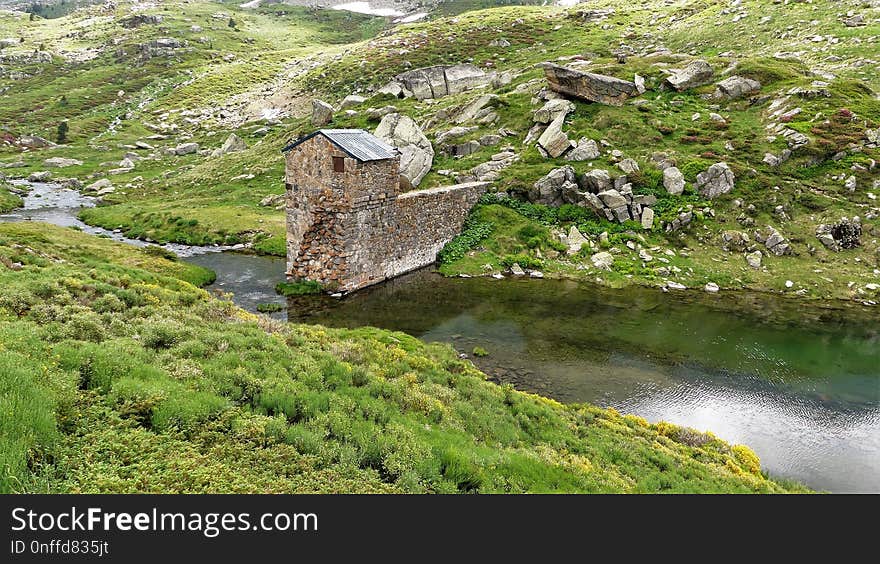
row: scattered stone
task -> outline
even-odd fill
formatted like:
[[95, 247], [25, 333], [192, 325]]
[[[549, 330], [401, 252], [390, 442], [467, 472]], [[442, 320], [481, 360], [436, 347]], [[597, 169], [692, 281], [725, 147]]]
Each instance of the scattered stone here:
[[522, 267], [517, 263], [513, 263], [510, 268], [510, 272], [515, 276], [523, 276], [526, 274]]
[[707, 84], [712, 81], [714, 74], [712, 67], [705, 60], [694, 60], [682, 69], [674, 70], [672, 75], [666, 78], [666, 82], [676, 90], [680, 92], [686, 90]]
[[650, 208], [644, 207], [642, 211], [641, 222], [643, 229], [648, 230], [652, 229], [654, 220], [654, 211]]
[[567, 236], [567, 240], [568, 248], [567, 252], [569, 255], [573, 255], [579, 252], [583, 246], [589, 244], [589, 240], [580, 233], [576, 226], [572, 225]]
[[530, 270], [528, 275], [532, 278], [540, 279], [544, 278], [544, 274], [540, 271], [536, 270]]
[[607, 270], [611, 270], [614, 260], [613, 256], [607, 252], [600, 252], [591, 256], [591, 261], [596, 268]]
[[377, 137], [397, 148], [401, 151], [400, 166], [401, 181], [404, 186], [416, 187], [430, 170], [433, 164], [434, 150], [430, 142], [415, 122], [407, 116], [395, 113], [386, 115], [382, 119], [374, 133]]
[[746, 260], [749, 266], [754, 269], [760, 269], [762, 264], [762, 254], [760, 250], [757, 250], [753, 252], [746, 255]]
[[613, 187], [613, 183], [607, 170], [601, 169], [594, 169], [584, 174], [581, 179], [581, 186], [585, 189], [595, 194], [611, 189]]
[[705, 285], [704, 290], [709, 293], [718, 293], [720, 289], [720, 288], [716, 283], [710, 282]]
[[394, 106], [389, 105], [379, 108], [368, 108], [366, 111], [366, 115], [368, 119], [375, 121], [381, 120], [384, 116], [393, 113], [397, 113], [398, 109]]
[[727, 230], [722, 233], [723, 248], [727, 250], [744, 251], [751, 245], [751, 241], [747, 233], [733, 230]]
[[56, 168], [63, 168], [71, 166], [80, 166], [84, 163], [81, 161], [76, 159], [60, 157], [51, 157], [43, 161], [44, 166]]
[[571, 161], [585, 161], [597, 159], [601, 154], [598, 145], [594, 140], [586, 138], [581, 138], [577, 144], [577, 146], [566, 155], [566, 160]]
[[544, 124], [548, 124], [555, 120], [561, 114], [567, 115], [575, 111], [575, 104], [563, 98], [557, 98], [548, 101], [539, 109], [534, 112], [533, 117], [533, 122]]
[[34, 172], [29, 175], [27, 179], [30, 182], [47, 182], [51, 179], [52, 173], [49, 171], [40, 171], [38, 172]]
[[686, 184], [684, 176], [678, 168], [673, 166], [663, 169], [663, 184], [667, 192], [672, 195], [681, 195], [683, 192]]
[[740, 98], [754, 93], [760, 90], [761, 85], [758, 81], [738, 76], [731, 76], [720, 82], [716, 86], [715, 97], [720, 98], [725, 98], [731, 100]]
[[247, 149], [247, 143], [234, 133], [231, 133], [222, 146], [216, 149], [212, 153], [212, 157], [219, 157], [229, 153], [242, 151]]
[[52, 147], [58, 146], [56, 144], [42, 137], [34, 135], [23, 135], [18, 140], [18, 146], [24, 147], [32, 149]]
[[856, 177], [851, 175], [851, 176], [847, 177], [844, 183], [844, 188], [850, 192], [854, 192], [857, 187], [857, 181]]
[[778, 230], [768, 224], [764, 231], [755, 231], [755, 238], [758, 242], [763, 243], [769, 252], [777, 256], [781, 256], [790, 253], [790, 245]]
[[666, 288], [676, 290], [686, 290], [687, 288], [686, 286], [680, 283], [673, 281], [667, 281], [665, 285]]
[[313, 127], [322, 127], [330, 123], [333, 118], [334, 109], [330, 104], [318, 99], [314, 99], [312, 102], [312, 109], [311, 122]]
[[346, 96], [342, 101], [340, 105], [340, 110], [346, 110], [360, 105], [366, 102], [367, 98], [357, 95], [351, 94], [353, 95]]
[[114, 188], [112, 183], [107, 179], [101, 179], [85, 187], [83, 191], [87, 193], [97, 193], [108, 189], [108, 188], [112, 190]]
[[134, 147], [138, 149], [145, 150], [153, 150], [154, 148], [153, 146], [143, 141], [137, 141], [134, 143]]
[[735, 178], [733, 173], [726, 163], [721, 162], [712, 165], [708, 170], [697, 175], [696, 186], [700, 193], [705, 197], [712, 199], [723, 194], [728, 193], [734, 189]]
[[544, 68], [545, 74], [551, 89], [556, 92], [595, 102], [616, 106], [622, 106], [629, 98], [638, 94], [638, 90], [635, 83], [609, 76], [579, 71], [574, 69], [547, 62], [540, 65]]
[[160, 15], [156, 15], [137, 14], [124, 18], [119, 22], [121, 26], [130, 29], [137, 28], [143, 25], [155, 25], [161, 23], [164, 18]]
[[617, 165], [620, 170], [626, 174], [633, 174], [639, 172], [640, 170], [638, 163], [634, 159], [626, 158], [619, 162]]
[[786, 280], [785, 285], [786, 288], [791, 288], [794, 286], [794, 282], [790, 280]]
[[199, 149], [199, 144], [192, 142], [179, 145], [172, 149], [173, 155], [181, 156], [196, 153]]

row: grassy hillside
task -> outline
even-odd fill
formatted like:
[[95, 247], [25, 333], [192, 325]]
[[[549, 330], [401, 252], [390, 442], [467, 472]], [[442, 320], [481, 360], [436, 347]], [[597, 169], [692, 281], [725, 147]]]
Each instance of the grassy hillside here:
[[160, 253], [129, 247], [67, 229], [35, 224], [0, 224], [0, 439], [0, 491], [7, 492], [617, 492], [781, 492], [801, 489], [763, 477], [757, 457], [746, 447], [728, 445], [711, 435], [584, 405], [564, 405], [487, 382], [483, 374], [445, 345], [425, 344], [407, 335], [374, 329], [340, 330], [283, 324], [249, 314], [195, 287], [211, 279], [209, 271], [167, 259]]
[[[11, 145], [0, 147], [0, 161], [25, 161], [16, 175], [41, 170], [47, 156], [69, 156], [85, 163], [55, 172], [88, 182], [107, 177], [117, 188], [100, 207], [84, 212], [85, 221], [157, 241], [250, 243], [257, 252], [284, 254], [283, 213], [259, 202], [282, 191], [280, 147], [288, 140], [312, 129], [308, 117], [312, 97], [335, 103], [355, 91], [368, 96], [401, 70], [436, 64], [470, 62], [504, 74], [511, 82], [493, 89], [497, 122], [479, 126], [457, 143], [505, 130], [510, 136], [459, 159], [440, 152], [422, 186], [448, 184], [506, 147], [519, 156], [494, 184], [494, 190], [520, 194], [553, 168], [572, 163], [579, 174], [596, 167], [619, 174], [615, 163], [625, 156], [637, 160], [642, 172], [632, 177], [635, 193], [657, 195], [655, 228], [646, 232], [577, 212], [490, 209], [480, 212], [492, 233], [443, 267], [446, 272], [476, 274], [502, 271], [511, 256], [525, 259], [549, 276], [586, 277], [615, 285], [680, 283], [694, 288], [712, 281], [724, 289], [747, 288], [778, 291], [800, 296], [875, 300], [878, 275], [878, 148], [868, 142], [868, 131], [880, 127], [880, 79], [875, 71], [879, 9], [858, 1], [778, 4], [700, 0], [629, 2], [604, 0], [577, 7], [508, 6], [444, 17], [442, 11], [424, 23], [396, 26], [381, 18], [274, 5], [248, 11], [233, 4], [164, 2], [142, 13], [163, 17], [161, 22], [126, 29], [131, 6], [85, 8], [60, 19], [27, 21], [25, 16], [0, 13], [0, 36], [22, 36], [24, 43], [3, 50], [4, 54], [46, 50], [52, 62], [9, 62], [2, 65], [27, 76], [0, 73], [0, 119], [7, 139], [34, 132], [53, 140], [62, 119], [70, 123], [67, 145], [25, 152]], [[533, 98], [546, 83], [536, 62], [572, 60], [589, 61], [585, 69], [632, 80], [636, 73], [645, 78], [647, 92], [621, 107], [579, 102], [563, 128], [569, 138], [604, 141], [599, 159], [580, 163], [545, 158], [523, 140], [542, 101]], [[391, 104], [423, 125], [430, 140], [452, 125], [442, 118], [486, 91], [480, 90], [426, 102], [373, 96], [352, 115], [337, 111], [332, 126], [375, 128], [365, 109]], [[712, 85], [681, 92], [661, 88], [666, 69], [679, 67], [695, 56], [709, 61], [719, 80], [732, 73], [762, 82], [758, 100], [721, 101], [711, 98]], [[761, 269], [748, 267], [742, 251], [728, 249], [722, 234], [732, 230], [750, 235], [755, 250], [754, 231], [769, 225], [779, 230], [792, 246], [789, 256], [765, 256]], [[815, 237], [816, 226], [856, 215], [862, 219], [862, 247], [838, 253], [825, 249]], [[737, 179], [734, 192], [709, 202], [692, 191], [696, 175], [717, 161], [728, 162]], [[682, 196], [667, 195], [652, 157], [662, 152], [682, 170], [690, 184]], [[770, 130], [778, 125], [806, 135], [809, 142], [778, 167], [764, 163], [765, 154], [778, 155], [787, 147], [785, 137]], [[573, 258], [560, 253], [558, 234], [574, 225], [589, 238], [593, 246]], [[209, 155], [233, 131], [249, 144], [245, 151], [213, 158]], [[676, 233], [666, 233], [659, 225], [691, 210], [695, 221]], [[169, 37], [186, 44], [148, 58], [150, 40]], [[611, 272], [595, 269], [588, 255], [605, 249], [616, 258]], [[168, 150], [184, 142], [199, 142], [200, 153], [169, 156]], [[814, 89], [819, 80], [829, 96], [807, 97], [791, 94], [793, 88]], [[120, 161], [131, 152], [141, 157], [130, 170], [118, 170]], [[863, 25], [846, 26], [849, 12], [862, 16]], [[671, 262], [640, 258], [640, 250]], [[773, 115], [778, 106], [794, 114]], [[138, 140], [155, 149], [135, 149]]]

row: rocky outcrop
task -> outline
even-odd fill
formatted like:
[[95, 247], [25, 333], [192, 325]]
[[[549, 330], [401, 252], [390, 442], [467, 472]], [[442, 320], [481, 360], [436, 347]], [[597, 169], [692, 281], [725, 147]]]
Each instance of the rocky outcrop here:
[[315, 99], [312, 102], [312, 107], [311, 122], [314, 127], [322, 127], [330, 123], [333, 118], [334, 108], [329, 104], [321, 100]]
[[663, 185], [667, 192], [672, 195], [681, 195], [683, 192], [686, 184], [684, 176], [678, 168], [671, 166], [673, 167], [668, 167], [663, 170]]
[[708, 84], [712, 81], [714, 74], [712, 67], [705, 61], [696, 59], [681, 69], [673, 70], [671, 75], [666, 78], [666, 83], [678, 91], [682, 91]]
[[247, 149], [247, 143], [234, 133], [231, 133], [222, 146], [216, 149], [212, 152], [211, 156], [216, 158], [229, 153], [242, 151]]
[[734, 189], [735, 178], [733, 173], [726, 163], [721, 162], [713, 165], [707, 170], [697, 175], [696, 186], [699, 192], [706, 198], [712, 199], [723, 194], [728, 193]]
[[434, 150], [430, 142], [415, 122], [407, 116], [395, 113], [386, 115], [379, 124], [374, 134], [387, 143], [399, 149], [401, 153], [400, 165], [401, 185], [416, 187], [433, 166]]
[[638, 94], [635, 83], [609, 76], [579, 71], [571, 68], [547, 62], [540, 64], [543, 68], [550, 87], [553, 91], [586, 100], [620, 107], [627, 99]]
[[715, 97], [733, 100], [752, 94], [760, 90], [761, 85], [758, 81], [738, 76], [731, 76], [720, 82], [716, 86]]
[[493, 73], [487, 73], [472, 64], [459, 64], [450, 66], [433, 66], [407, 71], [396, 76], [391, 82], [380, 89], [379, 93], [389, 94], [399, 98], [414, 97], [420, 100], [438, 98], [459, 93], [489, 84], [495, 76]]
[[570, 166], [565, 166], [553, 170], [549, 173], [537, 181], [529, 191], [528, 198], [531, 202], [551, 206], [558, 206], [564, 203], [563, 196], [564, 193], [578, 192], [578, 186], [574, 169]]
[[500, 99], [497, 95], [491, 94], [486, 94], [478, 97], [458, 110], [454, 115], [454, 123], [461, 124], [471, 122], [486, 123], [490, 123], [496, 120], [497, 116], [494, 112], [494, 106], [498, 104]]
[[820, 242], [827, 248], [835, 252], [839, 252], [843, 249], [847, 249], [859, 247], [861, 243], [861, 237], [862, 229], [860, 217], [848, 218], [844, 217], [839, 222], [832, 224], [822, 224], [817, 227], [816, 231], [816, 235]]
[[340, 106], [340, 110], [346, 110], [360, 105], [366, 102], [367, 98], [357, 95], [352, 94], [347, 96], [341, 101]]

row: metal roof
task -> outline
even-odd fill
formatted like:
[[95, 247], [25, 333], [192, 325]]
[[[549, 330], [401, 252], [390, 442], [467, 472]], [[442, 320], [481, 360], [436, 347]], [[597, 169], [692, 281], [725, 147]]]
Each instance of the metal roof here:
[[321, 129], [299, 139], [284, 147], [283, 152], [289, 151], [317, 135], [322, 135], [350, 156], [363, 162], [370, 161], [391, 159], [398, 155], [397, 149], [364, 130], [356, 129]]

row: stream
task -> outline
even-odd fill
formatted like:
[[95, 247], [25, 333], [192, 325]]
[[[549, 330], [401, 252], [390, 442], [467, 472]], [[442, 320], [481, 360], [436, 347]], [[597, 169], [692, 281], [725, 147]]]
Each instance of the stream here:
[[[748, 445], [757, 452], [766, 471], [828, 492], [880, 492], [880, 311], [853, 304], [816, 304], [753, 293], [662, 292], [645, 288], [614, 290], [571, 281], [476, 278], [445, 278], [428, 268], [338, 299], [327, 296], [307, 296], [287, 299], [287, 310], [273, 315], [281, 319], [339, 327], [374, 326], [406, 332], [427, 341], [449, 342], [468, 356], [495, 381], [567, 402], [584, 401], [645, 417], [650, 421], [663, 420], [711, 432], [728, 441]], [[285, 303], [273, 290], [283, 276], [285, 260], [238, 253], [226, 247], [163, 246], [217, 273], [216, 289], [233, 293], [235, 302], [250, 312], [264, 302]], [[41, 221], [70, 226], [139, 246], [148, 244], [83, 224], [76, 217], [79, 207], [95, 205], [94, 200], [56, 185], [36, 183], [21, 209], [0, 217], [0, 221]], [[474, 357], [475, 346], [486, 350], [488, 356]]]

